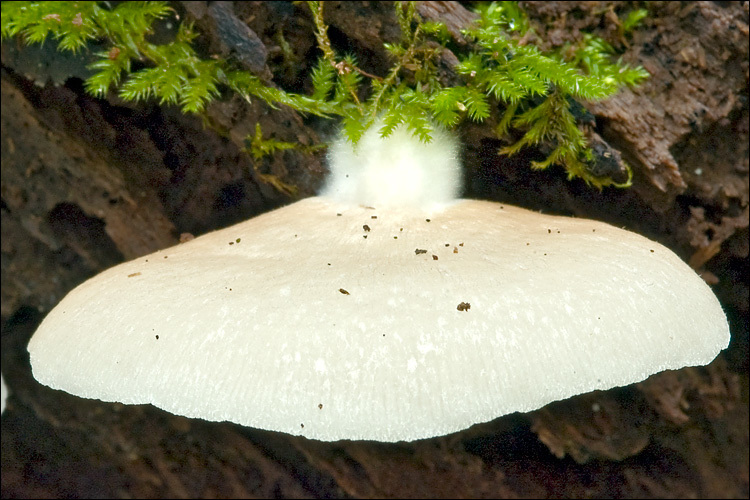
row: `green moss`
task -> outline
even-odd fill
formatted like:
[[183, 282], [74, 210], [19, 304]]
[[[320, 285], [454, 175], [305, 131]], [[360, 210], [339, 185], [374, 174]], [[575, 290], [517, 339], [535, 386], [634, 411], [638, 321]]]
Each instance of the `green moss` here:
[[[496, 134], [511, 143], [498, 152], [509, 156], [527, 147], [543, 145], [550, 151], [546, 159], [531, 166], [542, 170], [555, 163], [564, 166], [570, 178], [578, 177], [597, 187], [617, 184], [611, 178], [594, 176], [590, 167], [593, 155], [570, 109], [571, 100], [598, 100], [608, 98], [625, 85], [636, 85], [648, 75], [642, 68], [631, 68], [613, 59], [614, 51], [605, 41], [588, 33], [576, 46], [568, 46], [555, 53], [545, 53], [521, 41], [530, 28], [524, 13], [514, 1], [479, 5], [479, 21], [464, 33], [471, 43], [471, 49], [459, 54], [461, 58], [456, 70], [462, 79], [461, 85], [445, 87], [438, 76], [438, 61], [450, 38], [444, 24], [421, 21], [414, 2], [394, 2], [402, 37], [398, 43], [384, 45], [394, 61], [386, 76], [370, 75], [359, 68], [355, 56], [336, 54], [329, 41], [324, 16], [324, 2], [307, 2], [315, 23], [315, 34], [322, 56], [310, 74], [314, 90], [310, 96], [289, 93], [265, 84], [254, 74], [233, 67], [221, 59], [201, 59], [191, 45], [197, 35], [190, 23], [181, 23], [172, 42], [156, 44], [149, 41], [153, 23], [172, 14], [167, 2], [122, 2], [111, 8], [108, 2], [2, 2], [2, 39], [20, 35], [27, 43], [42, 43], [50, 36], [56, 39], [60, 50], [78, 52], [94, 40], [106, 40], [110, 49], [96, 54], [98, 58], [90, 67], [94, 73], [86, 82], [86, 90], [97, 97], [116, 90], [122, 99], [134, 101], [155, 99], [162, 104], [177, 104], [187, 113], [202, 113], [209, 102], [219, 97], [220, 88], [229, 87], [247, 99], [259, 98], [272, 106], [287, 105], [301, 112], [340, 119], [346, 136], [355, 143], [377, 119], [382, 118], [381, 135], [386, 136], [402, 124], [423, 141], [430, 141], [434, 124], [452, 129], [465, 119], [480, 122], [497, 115]], [[251, 153], [264, 155], [292, 146], [257, 135], [249, 139]], [[624, 38], [646, 14], [643, 10], [631, 12], [620, 26]]]

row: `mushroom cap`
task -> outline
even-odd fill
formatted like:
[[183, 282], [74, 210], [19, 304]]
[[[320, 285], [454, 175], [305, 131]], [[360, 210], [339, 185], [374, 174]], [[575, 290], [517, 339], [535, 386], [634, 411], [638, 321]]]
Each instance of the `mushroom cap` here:
[[4, 413], [6, 405], [6, 401], [8, 396], [8, 393], [6, 385], [4, 381], [4, 377], [0, 374], [0, 414]]
[[551, 216], [492, 202], [460, 200], [431, 211], [358, 206], [317, 196], [109, 269], [74, 289], [45, 319], [28, 345], [34, 375], [41, 383], [84, 397], [135, 404], [148, 403], [177, 414], [301, 435], [320, 440], [365, 439], [384, 441], [412, 440], [447, 434], [513, 412], [525, 412], [573, 395], [630, 384], [663, 370], [709, 363], [729, 342], [729, 330], [723, 310], [708, 286], [670, 250], [639, 235], [595, 221]]

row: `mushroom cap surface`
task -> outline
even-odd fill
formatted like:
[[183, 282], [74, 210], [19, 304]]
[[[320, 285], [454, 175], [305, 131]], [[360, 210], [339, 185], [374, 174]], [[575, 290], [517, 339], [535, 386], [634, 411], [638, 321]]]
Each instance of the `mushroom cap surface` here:
[[412, 440], [447, 434], [513, 412], [525, 412], [573, 395], [630, 384], [664, 370], [709, 363], [729, 342], [729, 330], [722, 308], [708, 286], [670, 250], [639, 235], [600, 222], [547, 215], [493, 202], [459, 200], [433, 211], [365, 207], [314, 197], [112, 268], [75, 288], [45, 319], [28, 345], [34, 376], [42, 383], [83, 397], [134, 404], [149, 403], [176, 414], [301, 435], [319, 440], [364, 439], [384, 441]]
[[8, 392], [7, 387], [4, 381], [4, 377], [0, 376], [0, 414], [4, 413], [6, 405], [6, 401], [8, 396]]

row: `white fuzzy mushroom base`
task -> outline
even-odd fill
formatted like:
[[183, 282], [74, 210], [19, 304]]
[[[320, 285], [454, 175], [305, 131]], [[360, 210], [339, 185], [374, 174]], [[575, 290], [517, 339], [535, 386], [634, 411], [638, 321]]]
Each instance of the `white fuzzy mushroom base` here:
[[[365, 439], [385, 441], [412, 440], [451, 433], [514, 411], [525, 412], [572, 395], [634, 383], [662, 370], [709, 363], [729, 342], [727, 319], [712, 292], [692, 270], [668, 249], [643, 237], [597, 222], [550, 216], [489, 202], [459, 200], [438, 211], [368, 208], [316, 196], [237, 225], [115, 267], [74, 289], [46, 318], [28, 345], [34, 376], [44, 384], [85, 397], [127, 403], [151, 403], [173, 413], [301, 435], [320, 440]], [[469, 310], [457, 310], [460, 303], [470, 303]]]
[[343, 202], [373, 206], [398, 206], [411, 209], [421, 208], [432, 209], [454, 200], [460, 195], [462, 182], [458, 143], [455, 137], [438, 127], [432, 131], [431, 143], [423, 143], [413, 137], [409, 131], [403, 127], [396, 128], [387, 139], [381, 138], [379, 132], [381, 125], [379, 121], [365, 133], [355, 148], [348, 140], [340, 139], [332, 144], [329, 156], [329, 165], [331, 172], [321, 194]]

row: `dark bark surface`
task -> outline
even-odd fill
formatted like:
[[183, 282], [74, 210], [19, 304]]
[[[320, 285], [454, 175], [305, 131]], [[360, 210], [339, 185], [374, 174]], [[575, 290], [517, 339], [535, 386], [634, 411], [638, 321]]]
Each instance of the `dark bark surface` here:
[[[321, 442], [229, 424], [186, 419], [147, 406], [126, 406], [81, 399], [38, 385], [31, 374], [25, 345], [43, 317], [71, 288], [109, 266], [178, 243], [181, 233], [198, 234], [231, 224], [316, 192], [325, 174], [324, 155], [287, 151], [259, 161], [242, 152], [245, 137], [260, 123], [265, 137], [311, 145], [331, 137], [333, 124], [230, 95], [211, 105], [204, 120], [153, 104], [131, 105], [117, 99], [97, 100], [83, 93], [84, 69], [49, 50], [33, 50], [11, 39], [2, 46], [2, 371], [11, 393], [2, 421], [2, 497], [70, 497], [690, 497], [748, 497], [748, 483], [748, 2], [648, 3], [649, 16], [631, 38], [621, 38], [617, 20], [634, 7], [626, 2], [529, 2], [525, 3], [541, 43], [557, 47], [591, 29], [625, 51], [624, 61], [644, 66], [653, 75], [645, 84], [602, 103], [585, 105], [595, 118], [591, 133], [620, 153], [635, 169], [634, 188], [596, 190], [568, 180], [559, 168], [537, 173], [528, 168], [534, 150], [509, 159], [497, 156], [491, 124], [460, 126], [467, 185], [465, 196], [513, 203], [534, 209], [598, 219], [639, 232], [670, 247], [711, 284], [730, 318], [732, 343], [711, 365], [658, 374], [639, 384], [575, 397], [527, 414], [512, 414], [452, 435], [409, 443]], [[206, 52], [233, 58], [275, 85], [300, 93], [309, 88], [309, 69], [318, 55], [310, 16], [303, 5], [274, 2], [194, 3], [174, 7], [205, 33], [198, 41]], [[389, 2], [331, 2], [325, 8], [334, 47], [355, 53], [363, 70], [383, 76], [389, 64], [381, 43], [398, 39], [398, 27]], [[457, 31], [473, 17], [459, 3], [423, 2], [419, 13], [448, 22], [458, 52], [466, 43]], [[454, 53], [445, 53], [440, 66], [445, 78], [453, 78]], [[268, 182], [269, 175], [299, 190], [292, 197]], [[246, 43], [228, 46], [236, 32], [244, 33]]]

